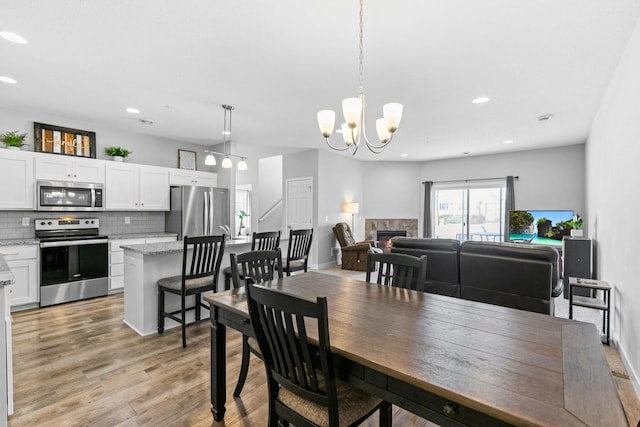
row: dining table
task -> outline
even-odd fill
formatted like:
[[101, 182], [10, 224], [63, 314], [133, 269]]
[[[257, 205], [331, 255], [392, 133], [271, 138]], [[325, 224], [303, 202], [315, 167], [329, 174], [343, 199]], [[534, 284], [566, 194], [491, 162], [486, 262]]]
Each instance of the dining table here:
[[[375, 284], [315, 271], [266, 282], [261, 285], [283, 293], [310, 300], [326, 296], [328, 307], [330, 346], [340, 377], [360, 388], [424, 418], [444, 426], [628, 426], [596, 327], [592, 324], [468, 300]], [[226, 398], [226, 326], [253, 336], [244, 289], [240, 288], [205, 296], [205, 300], [211, 305], [211, 410], [216, 421], [224, 419]], [[317, 333], [311, 328], [309, 338], [317, 340]]]

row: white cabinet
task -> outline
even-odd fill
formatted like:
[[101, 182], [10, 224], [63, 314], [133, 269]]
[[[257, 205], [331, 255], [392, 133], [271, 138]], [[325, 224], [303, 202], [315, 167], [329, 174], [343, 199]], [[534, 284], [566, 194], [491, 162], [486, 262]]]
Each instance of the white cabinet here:
[[36, 155], [35, 165], [35, 174], [37, 180], [50, 180], [99, 183], [105, 184], [105, 161], [95, 159], [75, 158], [67, 156], [42, 153]]
[[106, 210], [169, 210], [169, 177], [168, 168], [112, 162], [107, 164], [106, 171], [105, 200]]
[[7, 149], [1, 149], [0, 154], [0, 209], [23, 209], [30, 210], [34, 209], [34, 204], [35, 200], [34, 195], [34, 160], [33, 153]]
[[122, 246], [126, 246], [138, 244], [152, 243], [171, 242], [176, 240], [176, 237], [171, 237], [155, 237], [126, 239], [115, 239], [110, 241], [109, 250], [110, 263], [109, 276], [109, 287], [110, 291], [117, 291], [123, 289], [124, 285], [124, 254]]
[[17, 307], [29, 305], [33, 306], [39, 302], [38, 271], [38, 255], [39, 249], [38, 245], [13, 245], [0, 247], [0, 254], [3, 255], [15, 279], [14, 284], [9, 286], [11, 293], [11, 307], [15, 309]]
[[217, 187], [217, 174], [215, 173], [199, 171], [194, 171], [179, 169], [171, 169], [169, 174], [170, 178], [170, 185], [175, 186], [182, 185], [186, 185], [208, 187]]

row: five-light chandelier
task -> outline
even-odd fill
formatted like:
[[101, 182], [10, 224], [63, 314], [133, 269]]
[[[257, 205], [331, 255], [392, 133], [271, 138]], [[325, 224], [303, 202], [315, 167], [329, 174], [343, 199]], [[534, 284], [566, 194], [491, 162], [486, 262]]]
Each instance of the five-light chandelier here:
[[[248, 169], [245, 156], [235, 155], [230, 153], [231, 137], [231, 123], [233, 106], [225, 104], [221, 105], [224, 110], [224, 129], [222, 133], [223, 135], [223, 147], [224, 153], [216, 152], [217, 151], [204, 150], [207, 154], [205, 158], [205, 165], [216, 166], [216, 160], [214, 154], [225, 156], [220, 167], [227, 169], [232, 168], [233, 164], [230, 157], [235, 157], [240, 159], [237, 165], [237, 171], [244, 171]], [[227, 130], [227, 112], [229, 117], [229, 130]], [[229, 148], [227, 151], [227, 136], [229, 136], [228, 140], [229, 144]]]
[[329, 139], [334, 129], [335, 121], [335, 112], [331, 110], [322, 110], [317, 113], [318, 125], [327, 143], [332, 149], [340, 151], [348, 150], [351, 154], [355, 156], [362, 138], [372, 153], [381, 153], [391, 141], [399, 125], [403, 110], [402, 103], [388, 103], [383, 106], [383, 118], [376, 120], [376, 127], [380, 144], [371, 143], [367, 137], [365, 127], [365, 119], [366, 105], [363, 84], [363, 0], [360, 0], [359, 43], [359, 92], [357, 97], [344, 99], [342, 105], [345, 122], [340, 126], [345, 146], [334, 146]]

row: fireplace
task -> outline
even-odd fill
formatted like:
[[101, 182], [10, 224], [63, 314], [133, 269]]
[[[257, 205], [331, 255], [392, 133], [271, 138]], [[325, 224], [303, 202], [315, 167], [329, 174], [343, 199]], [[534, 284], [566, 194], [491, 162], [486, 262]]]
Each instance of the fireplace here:
[[376, 237], [377, 242], [378, 240], [378, 248], [382, 249], [385, 252], [390, 252], [391, 247], [391, 243], [390, 241], [392, 237], [399, 236], [407, 236], [407, 230], [377, 230]]

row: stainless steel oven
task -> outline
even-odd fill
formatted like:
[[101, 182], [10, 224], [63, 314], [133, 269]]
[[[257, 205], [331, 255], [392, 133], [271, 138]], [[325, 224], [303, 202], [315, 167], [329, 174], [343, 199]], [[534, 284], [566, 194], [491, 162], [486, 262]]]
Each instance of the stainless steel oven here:
[[66, 219], [36, 219], [36, 236], [40, 241], [40, 307], [84, 299], [108, 295], [108, 243], [107, 236], [99, 235], [99, 220], [96, 218]]
[[56, 181], [37, 181], [36, 187], [37, 203], [37, 211], [100, 211], [104, 210], [104, 189], [102, 184], [94, 183], [87, 183]]

